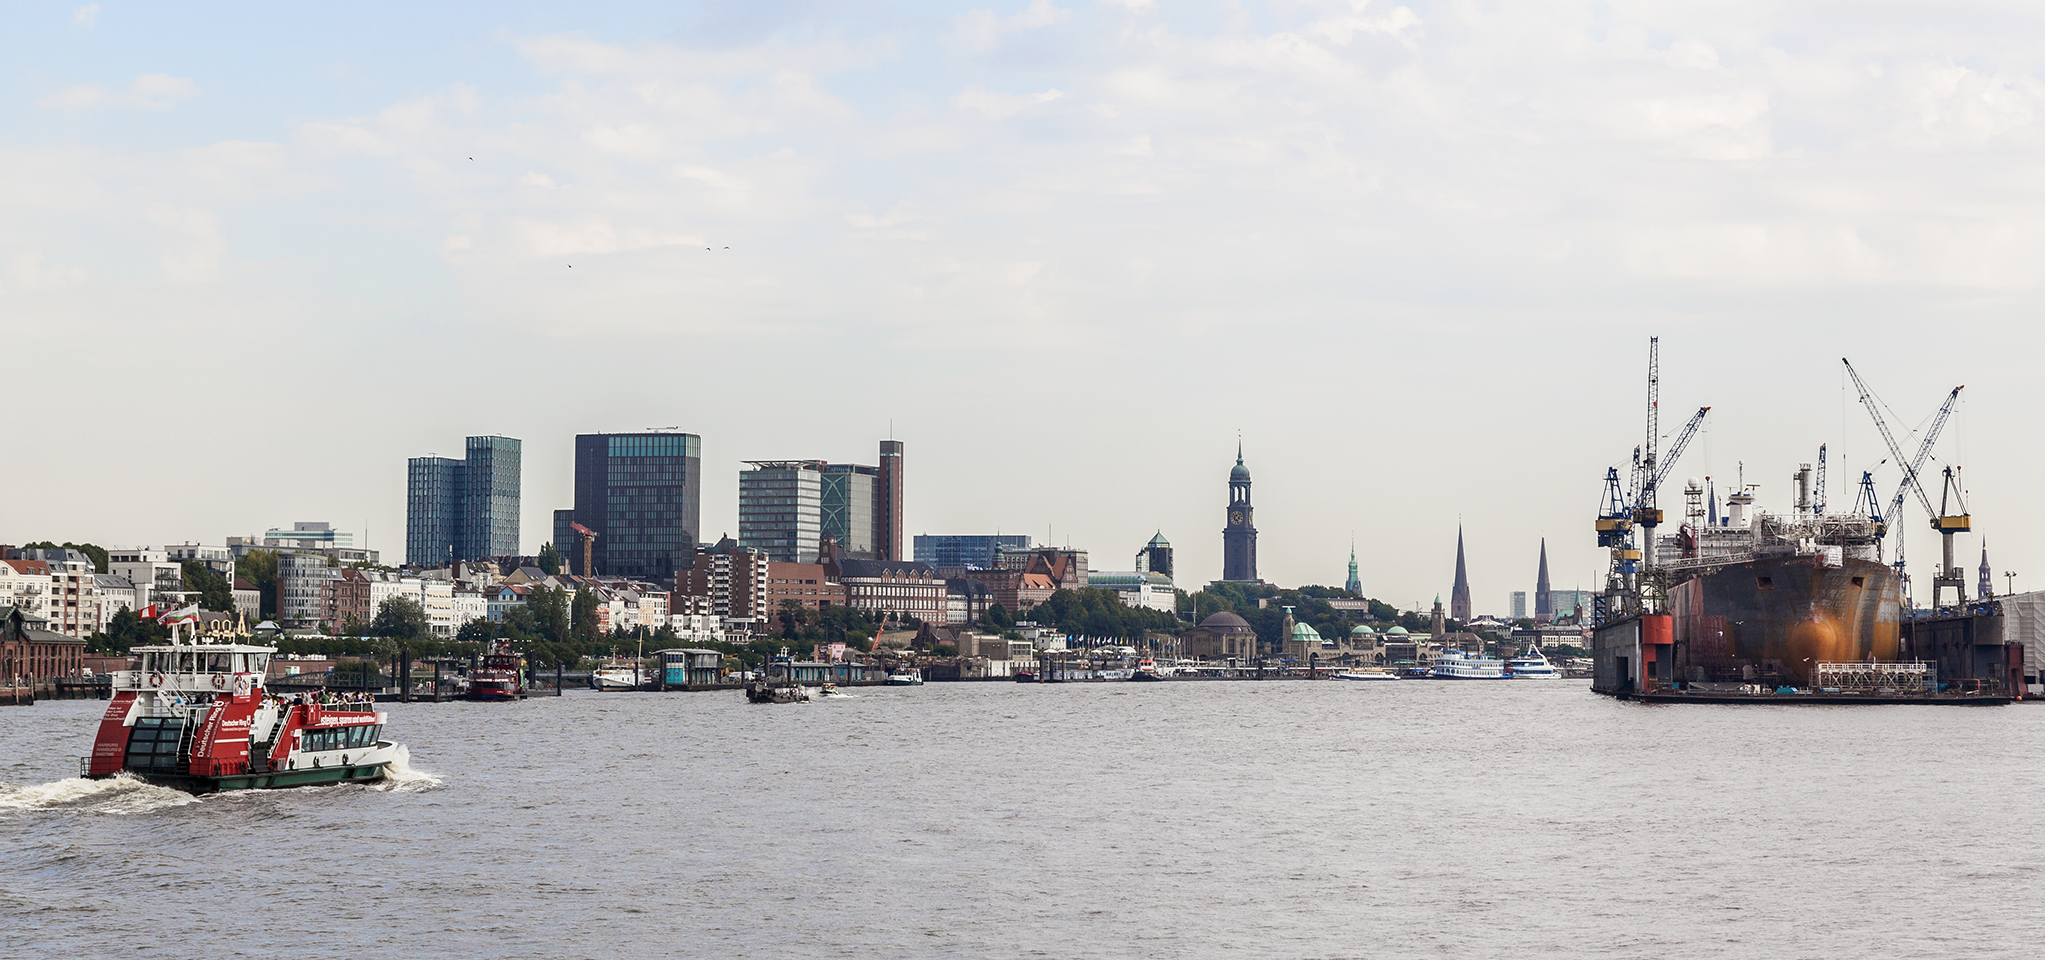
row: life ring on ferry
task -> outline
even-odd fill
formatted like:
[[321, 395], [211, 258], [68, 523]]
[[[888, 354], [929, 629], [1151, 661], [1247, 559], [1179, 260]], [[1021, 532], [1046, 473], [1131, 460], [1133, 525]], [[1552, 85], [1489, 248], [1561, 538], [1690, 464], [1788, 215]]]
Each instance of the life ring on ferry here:
[[213, 686], [217, 689], [224, 689], [226, 686], [226, 674], [214, 673], [211, 680]]
[[164, 681], [164, 675], [159, 672], [151, 672], [149, 679], [149, 685], [152, 687], [160, 687]]

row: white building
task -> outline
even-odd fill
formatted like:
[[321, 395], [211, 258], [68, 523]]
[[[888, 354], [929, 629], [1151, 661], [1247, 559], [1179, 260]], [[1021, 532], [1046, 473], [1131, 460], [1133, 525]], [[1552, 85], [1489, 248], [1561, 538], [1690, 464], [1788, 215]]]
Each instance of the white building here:
[[0, 560], [0, 605], [17, 607], [30, 616], [47, 619], [50, 596], [53, 584], [45, 562], [37, 560]]
[[181, 599], [184, 588], [181, 563], [171, 559], [167, 551], [148, 547], [115, 547], [108, 551], [108, 574], [126, 578], [139, 593], [136, 598], [140, 601], [131, 609], [139, 610], [158, 599], [161, 594], [163, 603], [172, 603]]
[[99, 632], [106, 632], [116, 614], [124, 608], [136, 613], [148, 605], [147, 596], [149, 591], [123, 576], [112, 574], [95, 575], [96, 586], [100, 597], [100, 620]]
[[181, 563], [186, 560], [196, 560], [202, 562], [211, 570], [231, 580], [235, 575], [234, 554], [226, 545], [206, 545], [192, 542], [177, 544], [167, 544], [164, 550], [170, 560]]
[[1090, 571], [1087, 576], [1087, 586], [1113, 590], [1125, 606], [1145, 608], [1168, 612], [1175, 611], [1177, 602], [1176, 593], [1172, 579], [1156, 572], [1144, 572]]
[[47, 554], [70, 554], [66, 559], [48, 559], [52, 583], [48, 617], [50, 630], [76, 638], [86, 638], [100, 630], [100, 607], [96, 580], [97, 574], [92, 560], [82, 552], [62, 549], [38, 551]]
[[451, 603], [451, 624], [454, 632], [459, 632], [463, 626], [474, 620], [489, 620], [489, 596], [481, 591], [466, 589], [458, 589], [453, 592]]
[[414, 580], [409, 582], [417, 584], [419, 590], [418, 599], [426, 614], [430, 635], [440, 638], [452, 638], [456, 628], [454, 617], [454, 583], [446, 580]]

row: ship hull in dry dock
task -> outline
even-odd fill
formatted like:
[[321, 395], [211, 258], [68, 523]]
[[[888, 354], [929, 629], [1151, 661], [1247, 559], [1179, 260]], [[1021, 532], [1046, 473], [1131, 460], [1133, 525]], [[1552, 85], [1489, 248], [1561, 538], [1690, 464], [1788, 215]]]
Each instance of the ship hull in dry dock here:
[[1670, 574], [1665, 614], [1625, 619], [1601, 626], [1594, 634], [1594, 691], [1625, 696], [1700, 684], [1748, 684], [1772, 691], [1779, 686], [1806, 687], [1818, 663], [1894, 661], [1900, 656], [1901, 584], [1894, 569], [1870, 560], [1807, 555], [1758, 557]]
[[1828, 566], [1819, 555], [1758, 558], [1670, 580], [1667, 608], [1673, 619], [1673, 662], [1664, 666], [1660, 679], [1730, 682], [1779, 677], [1798, 685], [1809, 683], [1812, 665], [1823, 662], [1894, 661], [1899, 655], [1901, 584], [1894, 569], [1874, 561], [1846, 558]]

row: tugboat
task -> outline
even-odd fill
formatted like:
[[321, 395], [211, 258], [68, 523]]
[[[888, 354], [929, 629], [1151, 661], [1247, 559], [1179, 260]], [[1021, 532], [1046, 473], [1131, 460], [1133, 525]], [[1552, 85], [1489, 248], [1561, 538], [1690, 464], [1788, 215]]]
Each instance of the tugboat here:
[[166, 615], [173, 631], [169, 644], [132, 647], [140, 659], [139, 669], [112, 674], [112, 699], [102, 718], [91, 755], [80, 760], [81, 776], [95, 780], [126, 774], [154, 784], [197, 793], [380, 780], [405, 749], [381, 737], [387, 718], [369, 699], [337, 699], [334, 694], [270, 696], [263, 683], [275, 647], [235, 643], [207, 643], [195, 639], [196, 609]]
[[492, 641], [489, 652], [483, 656], [479, 665], [471, 674], [465, 698], [472, 701], [506, 701], [524, 699], [527, 695], [524, 683], [525, 661], [523, 655], [514, 652], [507, 640]]
[[761, 678], [747, 683], [746, 694], [749, 703], [762, 704], [799, 703], [809, 702], [810, 698], [808, 690], [793, 679], [793, 660], [785, 646], [768, 664]]

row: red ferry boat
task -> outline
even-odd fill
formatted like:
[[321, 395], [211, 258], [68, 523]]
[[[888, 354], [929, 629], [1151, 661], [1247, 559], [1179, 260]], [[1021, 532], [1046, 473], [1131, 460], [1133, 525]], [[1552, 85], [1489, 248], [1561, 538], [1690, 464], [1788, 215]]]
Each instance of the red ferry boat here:
[[524, 684], [525, 658], [512, 650], [508, 641], [496, 641], [471, 674], [465, 698], [474, 701], [505, 701], [523, 699], [528, 695]]
[[387, 717], [370, 702], [334, 702], [334, 695], [271, 696], [263, 683], [274, 647], [180, 639], [176, 625], [169, 645], [135, 646], [131, 652], [140, 656], [140, 669], [112, 674], [112, 699], [102, 718], [91, 756], [80, 759], [81, 777], [101, 779], [125, 773], [145, 781], [197, 793], [380, 780], [404, 748], [381, 738]]

